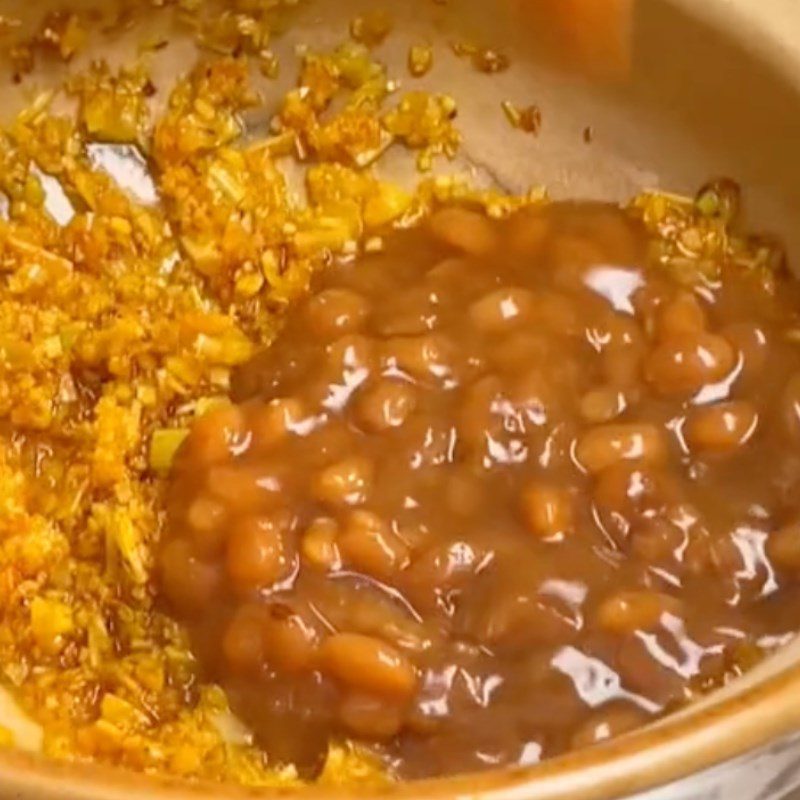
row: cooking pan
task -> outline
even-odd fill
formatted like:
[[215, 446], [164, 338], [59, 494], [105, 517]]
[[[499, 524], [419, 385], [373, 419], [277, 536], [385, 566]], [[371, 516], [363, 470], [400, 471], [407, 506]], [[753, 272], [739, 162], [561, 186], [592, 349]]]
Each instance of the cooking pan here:
[[[444, 168], [514, 193], [542, 184], [552, 196], [623, 201], [642, 190], [656, 188], [689, 193], [711, 176], [728, 175], [744, 185], [749, 227], [781, 235], [795, 264], [800, 262], [800, 157], [800, 4], [792, 0], [642, 0], [634, 7], [630, 59], [609, 72], [577, 71], [560, 54], [557, 39], [528, 12], [525, 0], [460, 0], [444, 4], [423, 0], [388, 1], [380, 4], [392, 12], [396, 30], [380, 52], [394, 73], [401, 75], [409, 43], [423, 39], [435, 45], [436, 67], [419, 86], [451, 93], [458, 102], [464, 145], [458, 159]], [[617, 740], [533, 766], [396, 786], [381, 791], [377, 797], [496, 800], [699, 800], [707, 798], [778, 800], [800, 786], [800, 642], [789, 646], [743, 678], [678, 715]], [[0, 795], [21, 800], [176, 800], [278, 796], [284, 793], [190, 784], [93, 766], [48, 762], [33, 752], [0, 752]], [[342, 41], [349, 18], [373, 4], [344, 0], [309, 0], [276, 49], [289, 61], [299, 45], [324, 48]], [[474, 41], [499, 49], [512, 60], [509, 71], [490, 76], [469, 69], [451, 52], [453, 42]], [[498, 107], [503, 99], [540, 107], [543, 125], [537, 137], [511, 128]], [[188, 66], [189, 50], [177, 40], [158, 56], [156, 69], [171, 75]], [[0, 12], [20, 16], [30, 26], [55, 4], [0, 0]], [[122, 62], [135, 52], [135, 36], [131, 32], [80, 58], [103, 56]], [[0, 87], [0, 113], [9, 118], [26, 100], [29, 83], [18, 87], [10, 81]], [[399, 158], [382, 167], [400, 181], [412, 179], [408, 163]], [[252, 126], [267, 125], [270, 95], [277, 101], [283, 90], [278, 81], [267, 97], [266, 111], [250, 120]], [[48, 67], [35, 77], [40, 86], [63, 77], [63, 65]], [[329, 798], [348, 795], [346, 790], [310, 789], [303, 796]], [[282, 80], [288, 85], [294, 70], [286, 68]]]

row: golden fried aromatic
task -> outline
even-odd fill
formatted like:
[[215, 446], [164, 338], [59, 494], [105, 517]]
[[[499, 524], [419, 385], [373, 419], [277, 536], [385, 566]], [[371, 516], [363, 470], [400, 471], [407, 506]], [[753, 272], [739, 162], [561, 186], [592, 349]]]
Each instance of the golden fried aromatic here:
[[[436, 201], [459, 197], [502, 212], [530, 201], [472, 192], [464, 183], [429, 179], [413, 194], [378, 180], [367, 167], [395, 138], [427, 156], [454, 152], [459, 138], [450, 122], [455, 104], [420, 92], [393, 102], [385, 69], [360, 44], [346, 43], [332, 53], [306, 54], [295, 91], [288, 92], [270, 135], [246, 138], [240, 114], [261, 103], [248, 78], [248, 57], [263, 63], [275, 9], [266, 14], [245, 4], [220, 16], [177, 9], [202, 48], [198, 63], [172, 85], [157, 88], [170, 99], [156, 116], [149, 101], [155, 90], [144, 62], [113, 71], [101, 61], [67, 79], [63, 92], [78, 103], [70, 116], [51, 112], [52, 93], [41, 94], [0, 136], [0, 185], [8, 211], [0, 223], [0, 348], [0, 410], [5, 432], [0, 453], [0, 601], [0, 650], [6, 683], [43, 732], [43, 751], [60, 758], [89, 758], [146, 770], [256, 784], [295, 781], [292, 768], [273, 768], [232, 718], [220, 690], [200, 682], [182, 630], [153, 606], [152, 550], [160, 534], [162, 478], [193, 419], [227, 395], [231, 371], [275, 335], [283, 310], [306, 290], [311, 274], [337, 254], [380, 245], [379, 232], [400, 218], [415, 219]], [[347, 748], [333, 749], [323, 781], [380, 779], [372, 761]], [[291, 202], [279, 159], [315, 155], [306, 172], [307, 205]], [[19, 46], [42, 58], [70, 58], [69, 48], [42, 51], [38, 34]], [[109, 165], [120, 161], [143, 174], [135, 185], [120, 185]], [[344, 101], [340, 112], [319, 120], [334, 98]]]
[[511, 65], [510, 59], [502, 53], [490, 47], [481, 47], [468, 42], [456, 41], [451, 43], [451, 50], [458, 58], [468, 58], [475, 69], [480, 72], [491, 74], [506, 71]]
[[[305, 294], [312, 274], [339, 256], [380, 248], [382, 231], [397, 223], [410, 224], [444, 201], [484, 209], [495, 218], [544, 198], [538, 189], [519, 199], [470, 189], [463, 181], [429, 177], [412, 193], [380, 180], [369, 168], [394, 141], [417, 151], [423, 168], [455, 154], [460, 144], [453, 98], [418, 92], [396, 97], [385, 67], [361, 44], [349, 41], [331, 52], [305, 54], [295, 88], [284, 97], [269, 133], [246, 131], [242, 115], [263, 103], [249, 76], [277, 68], [271, 41], [296, 3], [237, 0], [221, 4], [182, 0], [159, 10], [142, 2], [104, 5], [97, 17], [69, 10], [19, 39], [14, 19], [0, 22], [12, 63], [9, 79], [21, 80], [39, 64], [68, 61], [91, 48], [98, 29], [125, 29], [141, 15], [163, 14], [165, 32], [174, 22], [199, 45], [198, 59], [169, 85], [153, 86], [145, 58], [166, 40], [156, 37], [142, 42], [142, 61], [116, 70], [101, 62], [70, 76], [62, 91], [40, 93], [0, 134], [0, 270], [0, 420], [0, 654], [3, 682], [42, 732], [42, 750], [51, 757], [105, 762], [141, 770], [256, 785], [295, 783], [294, 769], [268, 763], [233, 716], [220, 689], [200, 680], [184, 631], [154, 604], [153, 560], [162, 527], [164, 474], [193, 421], [216, 407], [229, 393], [231, 372], [276, 335], [285, 309]], [[769, 243], [736, 238], [720, 214], [702, 215], [691, 201], [652, 194], [635, 203], [652, 236], [654, 261], [689, 282], [714, 273], [720, 263], [738, 263], [769, 284], [776, 261]], [[320, 782], [383, 781], [372, 759], [345, 744], [331, 748]], [[292, 159], [305, 170], [307, 203], [290, 197], [284, 165]], [[324, 530], [315, 548], [325, 558]]]
[[350, 24], [350, 34], [354, 40], [368, 46], [374, 46], [383, 42], [392, 30], [392, 20], [387, 11], [378, 9], [366, 12], [355, 17]]
[[410, 74], [414, 77], [421, 77], [427, 74], [433, 66], [433, 50], [429, 45], [415, 44], [410, 47], [408, 52], [407, 63]]
[[542, 124], [542, 114], [540, 108], [534, 104], [523, 108], [518, 107], [508, 99], [501, 102], [501, 107], [508, 121], [513, 127], [528, 133], [536, 135], [540, 132]]

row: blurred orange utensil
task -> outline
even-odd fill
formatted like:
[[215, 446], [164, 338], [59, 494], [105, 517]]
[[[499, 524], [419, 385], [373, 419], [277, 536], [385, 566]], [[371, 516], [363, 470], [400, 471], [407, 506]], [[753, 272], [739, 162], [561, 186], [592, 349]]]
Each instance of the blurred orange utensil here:
[[624, 78], [630, 73], [632, 62], [632, 35], [635, 0], [516, 0], [516, 11], [525, 19], [525, 23], [536, 27], [560, 63], [595, 78], [614, 79]]

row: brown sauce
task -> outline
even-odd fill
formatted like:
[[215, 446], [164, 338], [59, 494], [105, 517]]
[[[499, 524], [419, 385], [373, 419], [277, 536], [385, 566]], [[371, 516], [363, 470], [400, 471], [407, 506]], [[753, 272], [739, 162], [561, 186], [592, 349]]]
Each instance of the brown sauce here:
[[159, 555], [162, 588], [176, 616], [187, 625], [200, 663], [227, 690], [234, 710], [252, 727], [269, 756], [315, 770], [331, 737], [352, 737], [373, 746], [405, 778], [531, 762], [624, 733], [727, 681], [796, 631], [800, 602], [793, 580], [800, 574], [800, 346], [791, 340], [800, 298], [794, 281], [782, 276], [772, 292], [751, 273], [723, 265], [720, 280], [689, 287], [648, 263], [646, 235], [632, 216], [601, 204], [557, 204], [496, 222], [460, 209], [444, 209], [419, 229], [389, 234], [383, 251], [329, 268], [271, 347], [242, 370], [235, 387], [239, 405], [221, 406], [200, 419], [178, 456], [171, 485], [169, 529]]

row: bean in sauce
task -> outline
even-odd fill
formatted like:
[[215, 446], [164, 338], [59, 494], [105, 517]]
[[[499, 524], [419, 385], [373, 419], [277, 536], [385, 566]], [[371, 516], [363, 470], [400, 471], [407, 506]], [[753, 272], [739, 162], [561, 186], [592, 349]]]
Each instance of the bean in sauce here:
[[800, 570], [800, 351], [784, 334], [796, 324], [800, 298], [796, 284], [784, 276], [773, 293], [746, 271], [722, 264], [720, 281], [697, 292], [648, 262], [646, 234], [633, 216], [604, 204], [555, 204], [496, 221], [462, 208], [445, 208], [417, 229], [389, 234], [383, 251], [329, 267], [273, 345], [238, 375], [235, 403], [217, 408], [198, 421], [177, 458], [171, 483], [168, 532], [159, 555], [161, 588], [174, 613], [187, 625], [202, 667], [227, 689], [234, 710], [250, 725], [272, 759], [295, 761], [307, 773], [319, 767], [330, 737], [353, 737], [370, 745], [403, 777], [422, 777], [533, 761], [622, 735], [737, 674], [748, 653], [769, 651], [797, 629]]

